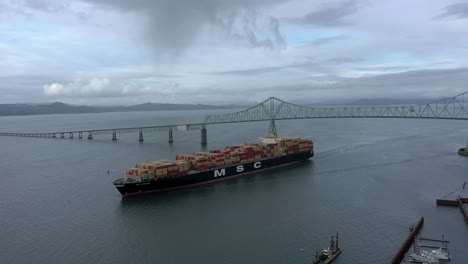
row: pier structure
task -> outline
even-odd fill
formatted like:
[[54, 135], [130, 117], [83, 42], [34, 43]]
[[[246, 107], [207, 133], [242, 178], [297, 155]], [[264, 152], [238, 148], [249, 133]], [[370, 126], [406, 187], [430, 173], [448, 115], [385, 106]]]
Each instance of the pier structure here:
[[201, 143], [202, 145], [206, 145], [207, 143], [207, 131], [206, 126], [202, 126], [201, 131]]
[[466, 223], [468, 224], [468, 198], [464, 197], [462, 197], [458, 194], [452, 199], [451, 199], [447, 197], [454, 194], [458, 191], [468, 189], [468, 185], [465, 181], [464, 183], [453, 191], [441, 198], [436, 200], [436, 205], [439, 206], [454, 206], [459, 207], [462, 214]]
[[404, 258], [405, 253], [408, 251], [412, 244], [415, 238], [419, 233], [424, 223], [424, 217], [421, 217], [415, 226], [412, 226], [410, 234], [406, 238], [403, 243], [390, 262], [392, 264], [400, 264]]
[[141, 128], [139, 131], [139, 137], [138, 141], [141, 142], [145, 141], [144, 140], [143, 134], [143, 130]]
[[462, 214], [466, 223], [468, 224], [468, 210], [467, 206], [468, 202], [468, 198], [463, 198], [459, 196], [457, 196], [455, 200], [441, 199], [437, 199], [436, 203], [437, 205], [450, 206], [455, 206], [459, 207]]
[[169, 140], [168, 141], [169, 143], [173, 143], [173, 133], [172, 129], [170, 130], [169, 131]]

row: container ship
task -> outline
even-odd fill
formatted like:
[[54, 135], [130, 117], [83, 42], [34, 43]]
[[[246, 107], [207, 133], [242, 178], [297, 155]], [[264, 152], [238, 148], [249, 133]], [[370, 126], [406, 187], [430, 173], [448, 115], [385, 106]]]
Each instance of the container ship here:
[[259, 142], [247, 143], [240, 145], [227, 146], [224, 150], [213, 150], [209, 152], [196, 152], [191, 155], [184, 154], [176, 156], [176, 160], [159, 160], [141, 163], [137, 163], [135, 167], [126, 170], [122, 178], [116, 180], [112, 183], [124, 197], [131, 195], [158, 191], [175, 189], [220, 181], [249, 174], [263, 171], [307, 160], [314, 155], [313, 141], [296, 137], [261, 137]]

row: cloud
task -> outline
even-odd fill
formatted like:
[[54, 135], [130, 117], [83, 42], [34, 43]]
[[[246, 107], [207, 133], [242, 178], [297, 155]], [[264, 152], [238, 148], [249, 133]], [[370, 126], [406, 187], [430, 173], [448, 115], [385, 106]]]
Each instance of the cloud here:
[[17, 14], [28, 16], [32, 16], [36, 11], [48, 13], [53, 12], [62, 12], [70, 7], [70, 3], [66, 1], [56, 0], [20, 0], [18, 1], [8, 1], [0, 2], [0, 14], [3, 12], [11, 12]]
[[44, 86], [43, 91], [47, 96], [67, 100], [73, 98], [77, 101], [86, 102], [89, 98], [106, 103], [115, 102], [138, 103], [144, 101], [187, 103], [236, 104], [263, 100], [271, 96], [275, 96], [285, 100], [296, 101], [322, 102], [326, 100], [344, 100], [376, 97], [377, 98], [440, 98], [456, 95], [466, 90], [465, 84], [468, 83], [468, 68], [453, 68], [449, 69], [416, 70], [393, 73], [383, 73], [358, 77], [342, 77], [331, 74], [298, 79], [292, 77], [288, 79], [276, 78], [274, 83], [248, 75], [244, 75], [247, 79], [244, 85], [228, 82], [221, 86], [217, 83], [203, 84], [196, 86], [158, 79], [132, 79], [112, 80], [104, 78], [83, 78], [66, 84], [60, 83], [52, 83]]
[[305, 25], [312, 25], [326, 27], [334, 27], [350, 25], [352, 23], [344, 18], [349, 16], [358, 11], [361, 6], [361, 2], [356, 0], [352, 0], [333, 4], [329, 4], [324, 6], [320, 9], [312, 11], [300, 17], [287, 19], [288, 21], [293, 23]]
[[[285, 100], [304, 100], [309, 99], [315, 101], [319, 101], [322, 96], [325, 99], [354, 99], [375, 97], [408, 98], [438, 98], [454, 96], [466, 90], [465, 84], [468, 83], [468, 68], [454, 68], [452, 69], [442, 69], [416, 70], [394, 73], [387, 73], [377, 74], [370, 76], [352, 77], [342, 77], [331, 75], [318, 77], [316, 76], [295, 83], [285, 84], [260, 86], [253, 89], [250, 87], [240, 87], [235, 90], [230, 90], [223, 92], [223, 95], [233, 95], [241, 93], [250, 93], [264, 96], [264, 98], [271, 96], [277, 96]], [[210, 93], [215, 91], [208, 90]]]
[[334, 57], [336, 58], [331, 58], [324, 61], [325, 63], [332, 64], [344, 64], [360, 62], [366, 61], [362, 58], [344, 57]]
[[311, 42], [309, 45], [316, 46], [321, 46], [326, 45], [337, 42], [338, 41], [347, 39], [348, 37], [344, 35], [338, 35], [336, 36], [320, 38], [319, 38]]
[[276, 42], [278, 46], [285, 46], [286, 44], [286, 42], [280, 31], [280, 22], [276, 18], [271, 16], [269, 19], [270, 19], [270, 24], [272, 33], [273, 33], [275, 41]]
[[17, 103], [30, 102], [36, 102], [41, 100], [43, 95], [42, 91], [34, 88], [37, 87], [41, 87], [45, 83], [61, 82], [64, 79], [43, 75], [9, 75], [7, 76], [0, 76], [0, 89], [2, 96], [0, 99], [0, 103], [9, 103], [13, 102]]
[[445, 7], [445, 11], [441, 14], [436, 17], [436, 19], [452, 18], [459, 19], [464, 19], [468, 18], [468, 2], [461, 2], [459, 3], [451, 4]]
[[[23, 0], [0, 3], [0, 13], [5, 10], [27, 16], [32, 16], [38, 13], [70, 14], [75, 17], [84, 20], [88, 19], [90, 14], [103, 13], [106, 17], [106, 12], [117, 11], [123, 14], [133, 15], [130, 19], [140, 22], [135, 31], [141, 31], [141, 36], [144, 41], [156, 50], [158, 54], [164, 53], [175, 54], [183, 51], [191, 46], [199, 40], [200, 36], [211, 27], [226, 33], [231, 40], [244, 40], [249, 44], [256, 47], [283, 47], [286, 42], [280, 31], [280, 21], [272, 16], [263, 15], [260, 11], [291, 0], [237, 0], [233, 1], [217, 0], [204, 0], [196, 1], [174, 0], [81, 0], [70, 1], [52, 0]], [[257, 23], [262, 23], [261, 27], [256, 27]]]
[[238, 70], [218, 71], [209, 72], [205, 72], [204, 74], [219, 75], [256, 75], [271, 72], [277, 71], [290, 68], [301, 68], [308, 67], [316, 64], [317, 63], [310, 61], [307, 62], [300, 62], [288, 64], [280, 66], [261, 67]]
[[44, 94], [50, 96], [54, 96], [58, 95], [67, 94], [71, 91], [67, 89], [61, 84], [59, 83], [53, 83], [49, 85], [44, 85], [43, 88]]
[[254, 25], [263, 16], [257, 11], [263, 8], [273, 6], [285, 0], [238, 0], [234, 1], [214, 0], [189, 1], [181, 0], [156, 0], [152, 1], [116, 0], [85, 0], [94, 5], [114, 9], [127, 13], [132, 13], [144, 20], [145, 38], [148, 43], [159, 51], [164, 51], [172, 53], [177, 53], [191, 46], [208, 26], [224, 30], [229, 34], [235, 32], [234, 37], [244, 39], [254, 46], [269, 47], [284, 45], [285, 41], [279, 29], [280, 25], [279, 21], [273, 17], [265, 18], [269, 35], [262, 38], [258, 35], [259, 28]]
[[170, 81], [162, 82], [158, 77], [153, 77], [133, 75], [127, 75], [127, 78], [120, 76], [116, 77], [112, 80], [107, 77], [80, 77], [71, 82], [65, 83], [54, 82], [50, 84], [43, 85], [42, 90], [43, 94], [50, 97], [73, 98], [115, 97], [126, 97], [152, 95], [170, 95], [178, 88], [179, 84]]
[[358, 67], [354, 68], [354, 69], [362, 71], [397, 71], [408, 70], [412, 68], [411, 66], [376, 66], [374, 67]]
[[43, 93], [48, 96], [81, 96], [85, 97], [94, 96], [106, 96], [112, 93], [111, 88], [111, 81], [107, 78], [92, 78], [91, 80], [85, 81], [81, 79], [75, 80], [74, 82], [66, 84], [56, 83], [48, 84], [43, 86]]
[[407, 71], [403, 72], [378, 74], [370, 76], [366, 76], [355, 78], [346, 78], [340, 77], [326, 85], [316, 85], [313, 89], [327, 91], [333, 90], [337, 97], [348, 98], [379, 97], [388, 96], [396, 98], [429, 98], [453, 96], [466, 90], [466, 84], [468, 81], [468, 68], [454, 68], [450, 69], [436, 69]]
[[273, 66], [252, 68], [236, 70], [218, 71], [208, 72], [204, 72], [204, 74], [217, 75], [229, 75], [248, 76], [253, 75], [251, 76], [267, 73], [279, 71], [289, 69], [302, 69], [307, 70], [322, 71], [328, 66], [332, 66], [352, 63], [361, 62], [365, 60], [361, 58], [341, 57], [332, 58], [321, 61], [315, 61], [309, 57], [304, 58], [308, 61], [302, 62], [296, 62], [279, 66]]
[[[234, 98], [264, 98], [277, 95], [286, 97], [311, 98], [316, 96], [343, 97], [347, 96], [380, 97], [398, 92], [397, 96], [431, 90], [436, 93], [458, 89], [466, 82], [466, 71], [456, 73], [455, 68], [468, 67], [468, 48], [467, 19], [461, 19], [465, 13], [459, 4], [447, 5], [463, 1], [371, 1], [369, 5], [363, 5], [364, 1], [354, 0], [311, 1], [303, 0], [202, 0], [198, 1], [166, 0], [35, 0], [0, 0], [0, 37], [0, 89], [2, 102], [23, 102], [57, 100], [111, 103], [156, 101], [209, 103], [218, 100], [228, 102]], [[416, 72], [415, 69], [454, 68], [447, 71], [440, 69], [429, 72]], [[432, 18], [443, 13], [444, 21]], [[76, 15], [80, 12], [84, 14], [84, 20]]]

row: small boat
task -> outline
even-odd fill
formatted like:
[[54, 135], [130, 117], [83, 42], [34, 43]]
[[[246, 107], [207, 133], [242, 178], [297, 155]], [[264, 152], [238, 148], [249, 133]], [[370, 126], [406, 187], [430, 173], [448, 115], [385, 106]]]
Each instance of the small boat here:
[[313, 261], [314, 264], [322, 263], [327, 264], [332, 263], [332, 262], [341, 252], [341, 250], [338, 245], [338, 232], [336, 235], [336, 242], [333, 235], [331, 238], [330, 247], [323, 249], [321, 253], [316, 252], [316, 254]]
[[451, 259], [449, 254], [448, 251], [441, 249], [443, 248], [439, 248], [437, 249], [431, 251], [431, 252], [434, 257], [441, 260], [449, 260]]
[[413, 262], [421, 263], [434, 264], [438, 264], [440, 263], [439, 260], [434, 257], [430, 254], [431, 255], [427, 255], [421, 252], [421, 254], [413, 253], [409, 255], [409, 260]]

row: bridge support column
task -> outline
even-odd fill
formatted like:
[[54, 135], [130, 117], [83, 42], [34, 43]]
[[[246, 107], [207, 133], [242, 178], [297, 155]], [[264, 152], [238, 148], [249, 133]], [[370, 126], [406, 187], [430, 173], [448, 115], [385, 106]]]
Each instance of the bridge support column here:
[[56, 138], [56, 134], [54, 132], [52, 135], [53, 138]]
[[458, 154], [465, 156], [468, 156], [468, 141], [467, 139], [467, 143], [465, 147], [466, 148], [461, 148], [458, 150]]
[[79, 139], [82, 139], [82, 132], [79, 132], [78, 135], [79, 135]]
[[139, 131], [139, 140], [137, 141], [142, 142], [144, 141], [143, 135], [143, 132], [141, 128]]
[[116, 141], [117, 139], [116, 133], [114, 130], [112, 136], [112, 141]]
[[73, 139], [73, 133], [69, 133], [70, 140], [71, 139]]
[[64, 133], [61, 133], [61, 138], [64, 138]]
[[201, 130], [201, 143], [202, 145], [206, 145], [207, 143], [207, 130], [205, 126], [203, 126]]
[[169, 131], [169, 140], [168, 141], [169, 143], [173, 143], [173, 133], [172, 129], [170, 130]]
[[90, 131], [88, 133], [88, 140], [92, 140], [93, 138], [93, 137]]
[[275, 120], [273, 119], [270, 120], [269, 132], [269, 136], [279, 137], [277, 135], [276, 125], [275, 124]]

